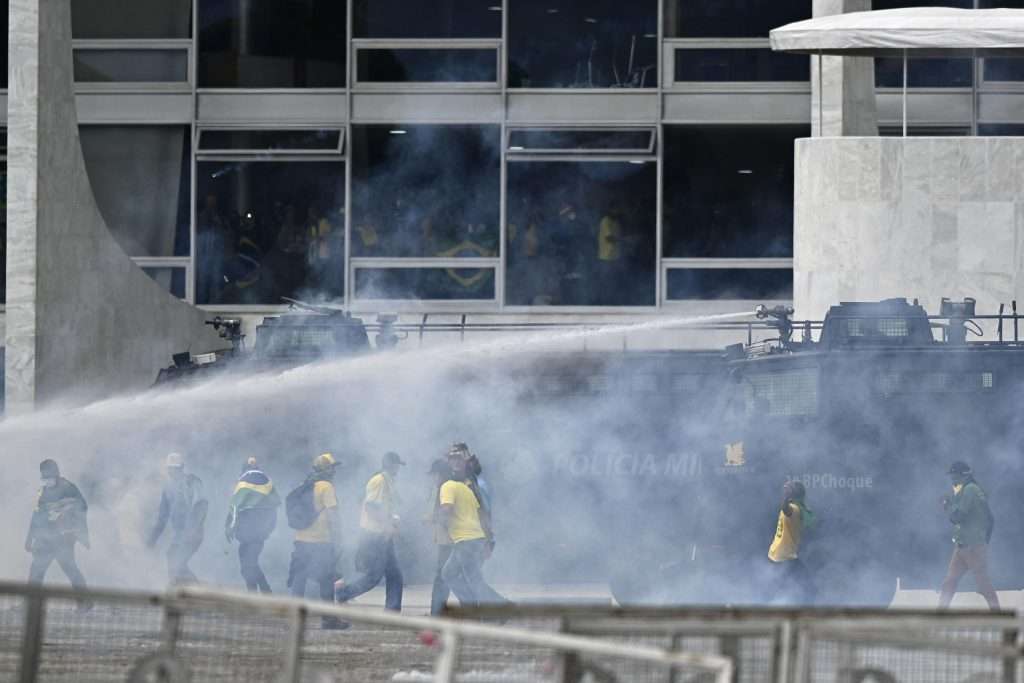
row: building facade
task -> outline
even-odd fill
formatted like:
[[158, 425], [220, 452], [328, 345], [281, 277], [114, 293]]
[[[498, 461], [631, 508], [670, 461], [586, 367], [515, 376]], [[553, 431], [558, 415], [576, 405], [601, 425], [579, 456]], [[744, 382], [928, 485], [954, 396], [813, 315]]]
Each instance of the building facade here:
[[[774, 54], [768, 48], [768, 30], [812, 15], [811, 0], [429, 0], [71, 0], [77, 111], [85, 163], [100, 211], [118, 243], [146, 273], [176, 296], [216, 314], [258, 314], [281, 309], [283, 298], [330, 301], [365, 312], [496, 314], [513, 321], [551, 314], [582, 319], [748, 309], [756, 303], [793, 299], [793, 140], [811, 135], [811, 65], [808, 57]], [[910, 69], [909, 117], [912, 135], [1024, 135], [1024, 58], [913, 60]], [[901, 64], [881, 59], [875, 61], [879, 127], [882, 134], [898, 133]], [[1024, 6], [1022, 1], [954, 0], [919, 4], [965, 7]], [[875, 9], [916, 4], [876, 0]]]

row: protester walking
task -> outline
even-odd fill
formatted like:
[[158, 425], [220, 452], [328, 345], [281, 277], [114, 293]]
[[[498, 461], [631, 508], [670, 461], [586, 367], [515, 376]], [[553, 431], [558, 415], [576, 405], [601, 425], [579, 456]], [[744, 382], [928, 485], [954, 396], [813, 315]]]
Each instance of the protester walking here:
[[779, 510], [775, 536], [768, 552], [769, 560], [781, 569], [779, 593], [801, 605], [813, 604], [817, 592], [810, 574], [799, 555], [805, 532], [813, 526], [815, 521], [814, 515], [806, 505], [806, 489], [802, 483], [795, 481], [787, 481], [783, 488], [783, 501]]
[[[329, 602], [334, 600], [334, 584], [338, 576], [337, 567], [340, 544], [340, 532], [337, 516], [338, 501], [333, 483], [338, 463], [331, 453], [323, 453], [314, 460], [312, 471], [301, 485], [288, 494], [285, 505], [289, 526], [295, 530], [294, 545], [287, 584], [293, 597], [304, 597], [307, 581], [311, 580], [318, 585], [320, 598]], [[324, 629], [347, 629], [349, 624], [332, 617], [324, 617], [321, 622]]]
[[203, 485], [199, 477], [185, 471], [184, 457], [179, 453], [170, 453], [165, 460], [166, 481], [162, 491], [157, 521], [147, 541], [147, 547], [153, 548], [169, 523], [171, 531], [171, 538], [167, 553], [168, 576], [171, 583], [195, 582], [197, 578], [187, 565], [203, 542], [208, 503], [203, 494]]
[[503, 603], [507, 600], [491, 587], [483, 577], [482, 565], [494, 547], [494, 539], [482, 520], [479, 498], [467, 482], [468, 449], [460, 448], [465, 444], [458, 444], [449, 451], [448, 462], [452, 478], [442, 484], [439, 491], [439, 513], [453, 545], [451, 553], [442, 570], [442, 576], [462, 605], [476, 605], [490, 603]]
[[437, 547], [437, 558], [432, 588], [430, 614], [434, 616], [440, 616], [446, 605], [451, 591], [442, 574], [444, 566], [451, 554], [453, 545], [449, 536], [445, 521], [442, 517], [439, 498], [441, 486], [451, 478], [451, 470], [446, 459], [437, 459], [433, 463], [428, 473], [433, 479], [430, 491], [429, 508], [427, 519], [432, 528], [434, 542]]
[[229, 504], [229, 510], [225, 525], [225, 533], [229, 542], [238, 541], [238, 554], [241, 574], [249, 591], [268, 594], [272, 592], [268, 581], [260, 565], [259, 561], [264, 545], [276, 526], [277, 510], [281, 503], [280, 498], [271, 480], [257, 463], [256, 458], [249, 458], [244, 465]]
[[86, 581], [75, 560], [75, 544], [80, 543], [86, 548], [90, 548], [87, 520], [87, 503], [78, 488], [72, 483], [61, 476], [58, 465], [53, 459], [45, 459], [39, 465], [42, 484], [32, 516], [24, 549], [33, 555], [29, 575], [30, 583], [41, 583], [50, 565], [56, 561], [75, 589], [86, 589]]
[[397, 612], [401, 612], [403, 589], [403, 576], [396, 556], [395, 541], [399, 526], [399, 517], [396, 513], [397, 499], [395, 488], [395, 480], [402, 466], [406, 464], [397, 453], [389, 452], [383, 456], [381, 470], [373, 475], [366, 484], [360, 520], [361, 536], [356, 556], [356, 568], [363, 573], [353, 582], [341, 585], [334, 595], [338, 602], [346, 602], [375, 588], [383, 578], [385, 582], [385, 609]]
[[940, 609], [947, 608], [951, 602], [959, 581], [968, 570], [973, 572], [978, 592], [984, 597], [991, 611], [998, 611], [1000, 607], [998, 597], [989, 577], [987, 563], [988, 547], [994, 528], [994, 519], [985, 492], [975, 480], [970, 466], [966, 462], [958, 461], [953, 463], [947, 473], [952, 479], [953, 495], [943, 497], [943, 505], [953, 525], [952, 541], [954, 545], [946, 576], [942, 584], [939, 605]]

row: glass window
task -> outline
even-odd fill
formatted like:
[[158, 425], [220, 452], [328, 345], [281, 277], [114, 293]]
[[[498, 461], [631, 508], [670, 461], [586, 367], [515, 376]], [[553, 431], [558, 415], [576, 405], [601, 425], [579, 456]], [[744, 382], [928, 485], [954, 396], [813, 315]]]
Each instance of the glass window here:
[[516, 0], [509, 7], [508, 49], [509, 53], [509, 86], [517, 88], [562, 88], [657, 87], [657, 0], [635, 0], [629, 3], [617, 0]]
[[374, 82], [397, 83], [411, 82], [434, 83], [458, 83], [473, 82], [498, 83], [498, 49], [444, 49], [440, 48], [398, 49], [363, 49], [357, 51], [358, 82]]
[[599, 153], [648, 154], [653, 152], [655, 140], [655, 129], [651, 128], [563, 129], [555, 128], [519, 128], [509, 130], [508, 151], [515, 153]]
[[[972, 58], [920, 58], [908, 60], [907, 68], [908, 74], [908, 88], [972, 87]], [[877, 87], [902, 88], [903, 82], [903, 60], [898, 57], [875, 58], [875, 79]]]
[[771, 29], [811, 17], [811, 0], [773, 0], [769, 2], [762, 0], [669, 0], [665, 5], [667, 34], [674, 37], [692, 38], [739, 37], [767, 37]]
[[[955, 58], [926, 58], [908, 60], [908, 87], [972, 87], [972, 60]], [[917, 7], [944, 7], [970, 9], [974, 7], [974, 0], [873, 0], [872, 5], [873, 10], [884, 10]], [[875, 58], [876, 87], [902, 88], [903, 61], [899, 57]]]
[[[971, 132], [970, 126], [908, 126], [907, 133], [909, 137], [948, 137], [969, 136]], [[903, 135], [902, 125], [897, 125], [893, 126], [879, 126], [879, 135], [885, 137], [899, 137]]]
[[197, 164], [196, 268], [197, 272], [196, 299], [197, 304], [279, 304], [283, 296], [307, 300], [333, 299], [343, 296], [345, 184], [344, 161], [202, 161]]
[[363, 300], [371, 299], [388, 300], [495, 300], [495, 269], [482, 268], [357, 268], [355, 272], [355, 298]]
[[666, 257], [788, 257], [792, 255], [793, 196], [793, 151], [795, 138], [810, 136], [807, 126], [666, 126], [664, 149], [664, 214], [663, 219], [664, 253]]
[[1024, 124], [980, 124], [978, 127], [978, 134], [981, 136], [1024, 136]]
[[423, 257], [492, 257], [498, 255], [500, 203], [500, 130], [497, 126], [398, 125], [384, 126], [353, 126], [352, 133], [352, 256]]
[[98, 207], [113, 236], [129, 256], [143, 257], [189, 256], [190, 199], [190, 136], [188, 126], [123, 126], [89, 125], [80, 127], [80, 138], [86, 167]]
[[508, 199], [506, 302], [510, 305], [554, 305], [599, 306], [655, 305], [656, 190], [657, 170], [655, 162], [619, 162], [519, 161], [507, 163]]
[[163, 288], [177, 298], [184, 299], [186, 295], [186, 269], [182, 267], [147, 267], [142, 268], [143, 271]]
[[808, 81], [810, 77], [810, 58], [806, 55], [777, 53], [767, 49], [675, 49], [675, 82], [695, 81], [718, 82], [751, 81]]
[[754, 300], [793, 299], [793, 273], [792, 269], [748, 268], [672, 268], [667, 271], [666, 300], [705, 300], [728, 299]]
[[244, 151], [261, 153], [272, 152], [318, 151], [333, 152], [340, 152], [343, 130], [339, 129], [266, 129], [252, 130], [202, 129], [199, 136], [199, 151], [218, 150]]
[[984, 59], [983, 65], [984, 75], [984, 80], [989, 81], [1024, 81], [1024, 58], [1018, 57], [992, 57]]
[[415, 3], [404, 0], [353, 0], [353, 24], [354, 36], [358, 38], [501, 38], [502, 18], [501, 0], [421, 0]]
[[186, 50], [160, 50], [154, 49], [138, 50], [126, 49], [96, 50], [75, 49], [74, 54], [74, 80], [80, 83], [133, 82], [153, 83], [172, 82], [186, 83], [188, 79], [188, 54]]
[[346, 4], [337, 0], [199, 0], [199, 87], [280, 88], [336, 88], [345, 86], [346, 52]]
[[192, 11], [191, 0], [71, 0], [72, 30], [74, 39], [186, 39], [191, 37], [191, 27]]

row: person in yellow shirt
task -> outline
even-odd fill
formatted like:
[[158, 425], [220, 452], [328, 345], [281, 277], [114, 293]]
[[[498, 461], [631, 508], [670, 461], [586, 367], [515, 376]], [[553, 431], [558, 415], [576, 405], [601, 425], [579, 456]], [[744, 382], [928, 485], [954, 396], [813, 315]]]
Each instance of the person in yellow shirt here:
[[399, 517], [396, 513], [397, 498], [394, 481], [401, 467], [406, 464], [397, 453], [389, 452], [383, 456], [381, 470], [372, 476], [366, 485], [360, 523], [362, 534], [356, 558], [357, 568], [364, 572], [362, 576], [337, 590], [334, 598], [339, 602], [346, 602], [373, 589], [384, 579], [386, 588], [385, 609], [397, 612], [401, 612], [403, 589], [403, 576], [396, 556], [394, 540], [398, 532]]
[[[339, 543], [339, 529], [336, 517], [338, 502], [333, 482], [338, 462], [331, 453], [323, 453], [314, 460], [313, 469], [303, 486], [311, 486], [312, 504], [316, 514], [311, 524], [296, 531], [294, 546], [289, 572], [288, 586], [293, 596], [304, 597], [307, 581], [311, 580], [318, 584], [321, 599], [333, 602]], [[347, 623], [326, 616], [323, 620], [323, 628], [334, 629], [348, 628]]]
[[451, 553], [442, 570], [442, 576], [462, 605], [475, 605], [487, 603], [503, 603], [508, 601], [491, 587], [484, 578], [482, 572], [483, 563], [493, 548], [493, 536], [481, 520], [481, 504], [468, 481], [469, 449], [462, 444], [458, 444], [449, 451], [448, 462], [451, 472], [451, 479], [442, 484], [439, 491], [439, 515], [452, 543]]
[[803, 484], [797, 481], [787, 481], [783, 489], [784, 499], [779, 511], [775, 535], [768, 552], [769, 560], [783, 570], [781, 581], [783, 593], [795, 599], [798, 604], [809, 604], [814, 602], [816, 591], [809, 573], [800, 558], [799, 553], [804, 532], [814, 525], [814, 514], [805, 506], [806, 490]]

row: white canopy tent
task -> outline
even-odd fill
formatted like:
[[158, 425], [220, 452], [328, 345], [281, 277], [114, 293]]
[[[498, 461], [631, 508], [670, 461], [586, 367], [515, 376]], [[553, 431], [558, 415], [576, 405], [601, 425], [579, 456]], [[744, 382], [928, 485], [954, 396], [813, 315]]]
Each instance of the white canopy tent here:
[[[903, 60], [903, 135], [907, 135], [907, 61], [909, 56], [931, 57], [969, 54], [973, 56], [1015, 55], [1024, 57], [1024, 9], [991, 9], [981, 10], [922, 7], [831, 15], [788, 24], [770, 31], [771, 48], [777, 51], [818, 55], [819, 129], [821, 124], [821, 55], [858, 56], [901, 56]], [[975, 83], [973, 102], [977, 103]]]

